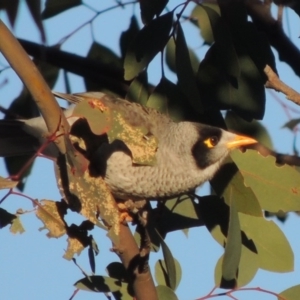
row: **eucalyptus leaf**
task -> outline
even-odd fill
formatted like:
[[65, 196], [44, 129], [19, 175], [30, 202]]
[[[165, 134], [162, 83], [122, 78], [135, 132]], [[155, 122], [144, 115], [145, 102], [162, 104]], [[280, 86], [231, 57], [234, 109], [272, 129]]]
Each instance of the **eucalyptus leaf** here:
[[231, 197], [230, 206], [230, 215], [228, 228], [227, 239], [225, 250], [223, 258], [222, 269], [222, 278], [220, 286], [222, 288], [236, 288], [236, 280], [241, 254], [241, 235], [239, 219], [238, 214], [236, 207], [235, 200]]
[[45, 19], [52, 17], [67, 10], [80, 5], [82, 4], [82, 1], [80, 0], [59, 0], [61, 1], [53, 0], [47, 0], [45, 4], [45, 8], [43, 12], [42, 13], [42, 18]]
[[125, 58], [124, 64], [125, 76], [124, 75], [125, 80], [131, 80], [139, 74], [151, 61], [156, 55], [160, 51], [164, 48], [167, 43], [169, 39], [169, 34], [172, 27], [173, 17], [173, 12], [170, 12], [158, 17], [150, 22], [149, 24], [144, 26], [139, 32], [128, 49]]
[[281, 166], [277, 166], [275, 157], [271, 156], [265, 157], [253, 150], [248, 150], [244, 153], [238, 150], [236, 150], [231, 153], [231, 157], [237, 165], [241, 173], [244, 178], [244, 182], [246, 186], [251, 188], [256, 196], [260, 204], [263, 209], [274, 213], [281, 211], [285, 212], [292, 211], [300, 211], [300, 206], [299, 196], [300, 194], [300, 174], [295, 167], [285, 165]]
[[178, 300], [178, 298], [174, 292], [173, 290], [166, 286], [164, 286], [160, 285], [156, 287], [156, 289], [158, 297], [159, 300]]
[[300, 285], [295, 285], [285, 290], [279, 294], [278, 300], [282, 300], [283, 297], [286, 300], [297, 300], [299, 299], [300, 289]]

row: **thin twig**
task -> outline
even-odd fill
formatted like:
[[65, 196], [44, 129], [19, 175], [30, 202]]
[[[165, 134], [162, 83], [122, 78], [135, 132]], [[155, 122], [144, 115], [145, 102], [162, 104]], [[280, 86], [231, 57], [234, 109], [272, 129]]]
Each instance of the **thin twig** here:
[[265, 73], [268, 79], [265, 85], [266, 88], [270, 88], [282, 93], [285, 94], [287, 99], [292, 101], [298, 105], [300, 105], [300, 94], [287, 85], [282, 81], [279, 78], [269, 65], [265, 65], [267, 66], [264, 69], [264, 73]]

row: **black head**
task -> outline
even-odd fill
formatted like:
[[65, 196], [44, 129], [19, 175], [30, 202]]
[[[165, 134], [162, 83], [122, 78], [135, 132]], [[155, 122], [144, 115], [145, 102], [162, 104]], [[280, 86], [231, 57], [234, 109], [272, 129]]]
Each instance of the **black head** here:
[[198, 126], [198, 135], [199, 135], [198, 139], [192, 148], [192, 154], [198, 167], [201, 169], [204, 169], [209, 166], [213, 164], [225, 156], [229, 152], [223, 141], [223, 136], [225, 131], [219, 128], [204, 125]]

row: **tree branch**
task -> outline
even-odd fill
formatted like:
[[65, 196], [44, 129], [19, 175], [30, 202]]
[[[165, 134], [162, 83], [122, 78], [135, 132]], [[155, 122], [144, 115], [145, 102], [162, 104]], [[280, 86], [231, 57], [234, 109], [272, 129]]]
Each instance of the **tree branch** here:
[[[30, 92], [39, 108], [48, 128], [50, 135], [54, 135], [57, 132], [67, 132], [69, 127], [67, 122], [60, 108], [47, 84], [34, 64], [29, 58], [27, 54], [16, 39], [0, 19], [0, 50], [8, 62], [18, 75]], [[64, 136], [56, 138], [57, 146], [62, 153], [66, 153], [66, 147], [64, 141]]]
[[[144, 257], [140, 255], [140, 252], [136, 242], [128, 226], [128, 225], [120, 224], [120, 238], [119, 245], [115, 245], [114, 251], [117, 253], [121, 260], [128, 273], [128, 278], [133, 281], [129, 283], [131, 284], [134, 292], [135, 300], [158, 300], [158, 298], [152, 276], [149, 268], [143, 268], [144, 264]], [[142, 268], [139, 267], [142, 266]]]
[[283, 92], [281, 93], [285, 94], [287, 99], [292, 101], [298, 105], [300, 105], [300, 94], [280, 80], [276, 73], [274, 72], [270, 66], [266, 65], [264, 69], [264, 73], [265, 73], [268, 79], [266, 83], [265, 82], [265, 87], [268, 88], [273, 89], [278, 92]]

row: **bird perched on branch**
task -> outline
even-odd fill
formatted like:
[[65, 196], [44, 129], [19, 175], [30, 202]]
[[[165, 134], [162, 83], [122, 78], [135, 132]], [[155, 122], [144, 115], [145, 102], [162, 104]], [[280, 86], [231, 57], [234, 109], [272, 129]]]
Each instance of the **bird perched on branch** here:
[[[174, 122], [167, 116], [152, 109], [98, 92], [94, 92], [71, 95], [53, 92], [55, 96], [76, 104], [90, 98], [113, 111], [120, 112], [128, 124], [134, 128], [144, 127], [147, 131], [147, 136], [154, 136], [157, 140], [157, 148], [155, 154], [155, 163], [151, 165], [133, 164], [132, 154], [123, 140], [116, 140], [111, 143], [102, 139], [102, 143], [94, 152], [90, 160], [91, 165], [104, 179], [114, 196], [119, 199], [133, 199], [131, 200], [169, 198], [189, 192], [214, 176], [223, 161], [232, 149], [245, 145], [256, 143], [254, 139], [234, 134], [219, 128], [192, 122]], [[40, 117], [28, 120], [6, 121], [0, 122], [0, 156], [22, 155], [34, 152], [45, 137], [47, 131], [44, 120]], [[72, 116], [74, 107], [64, 111], [67, 117]], [[68, 118], [72, 124], [77, 118], [74, 114], [72, 118]], [[55, 149], [55, 145], [51, 145], [51, 150], [47, 149], [48, 153]]]

